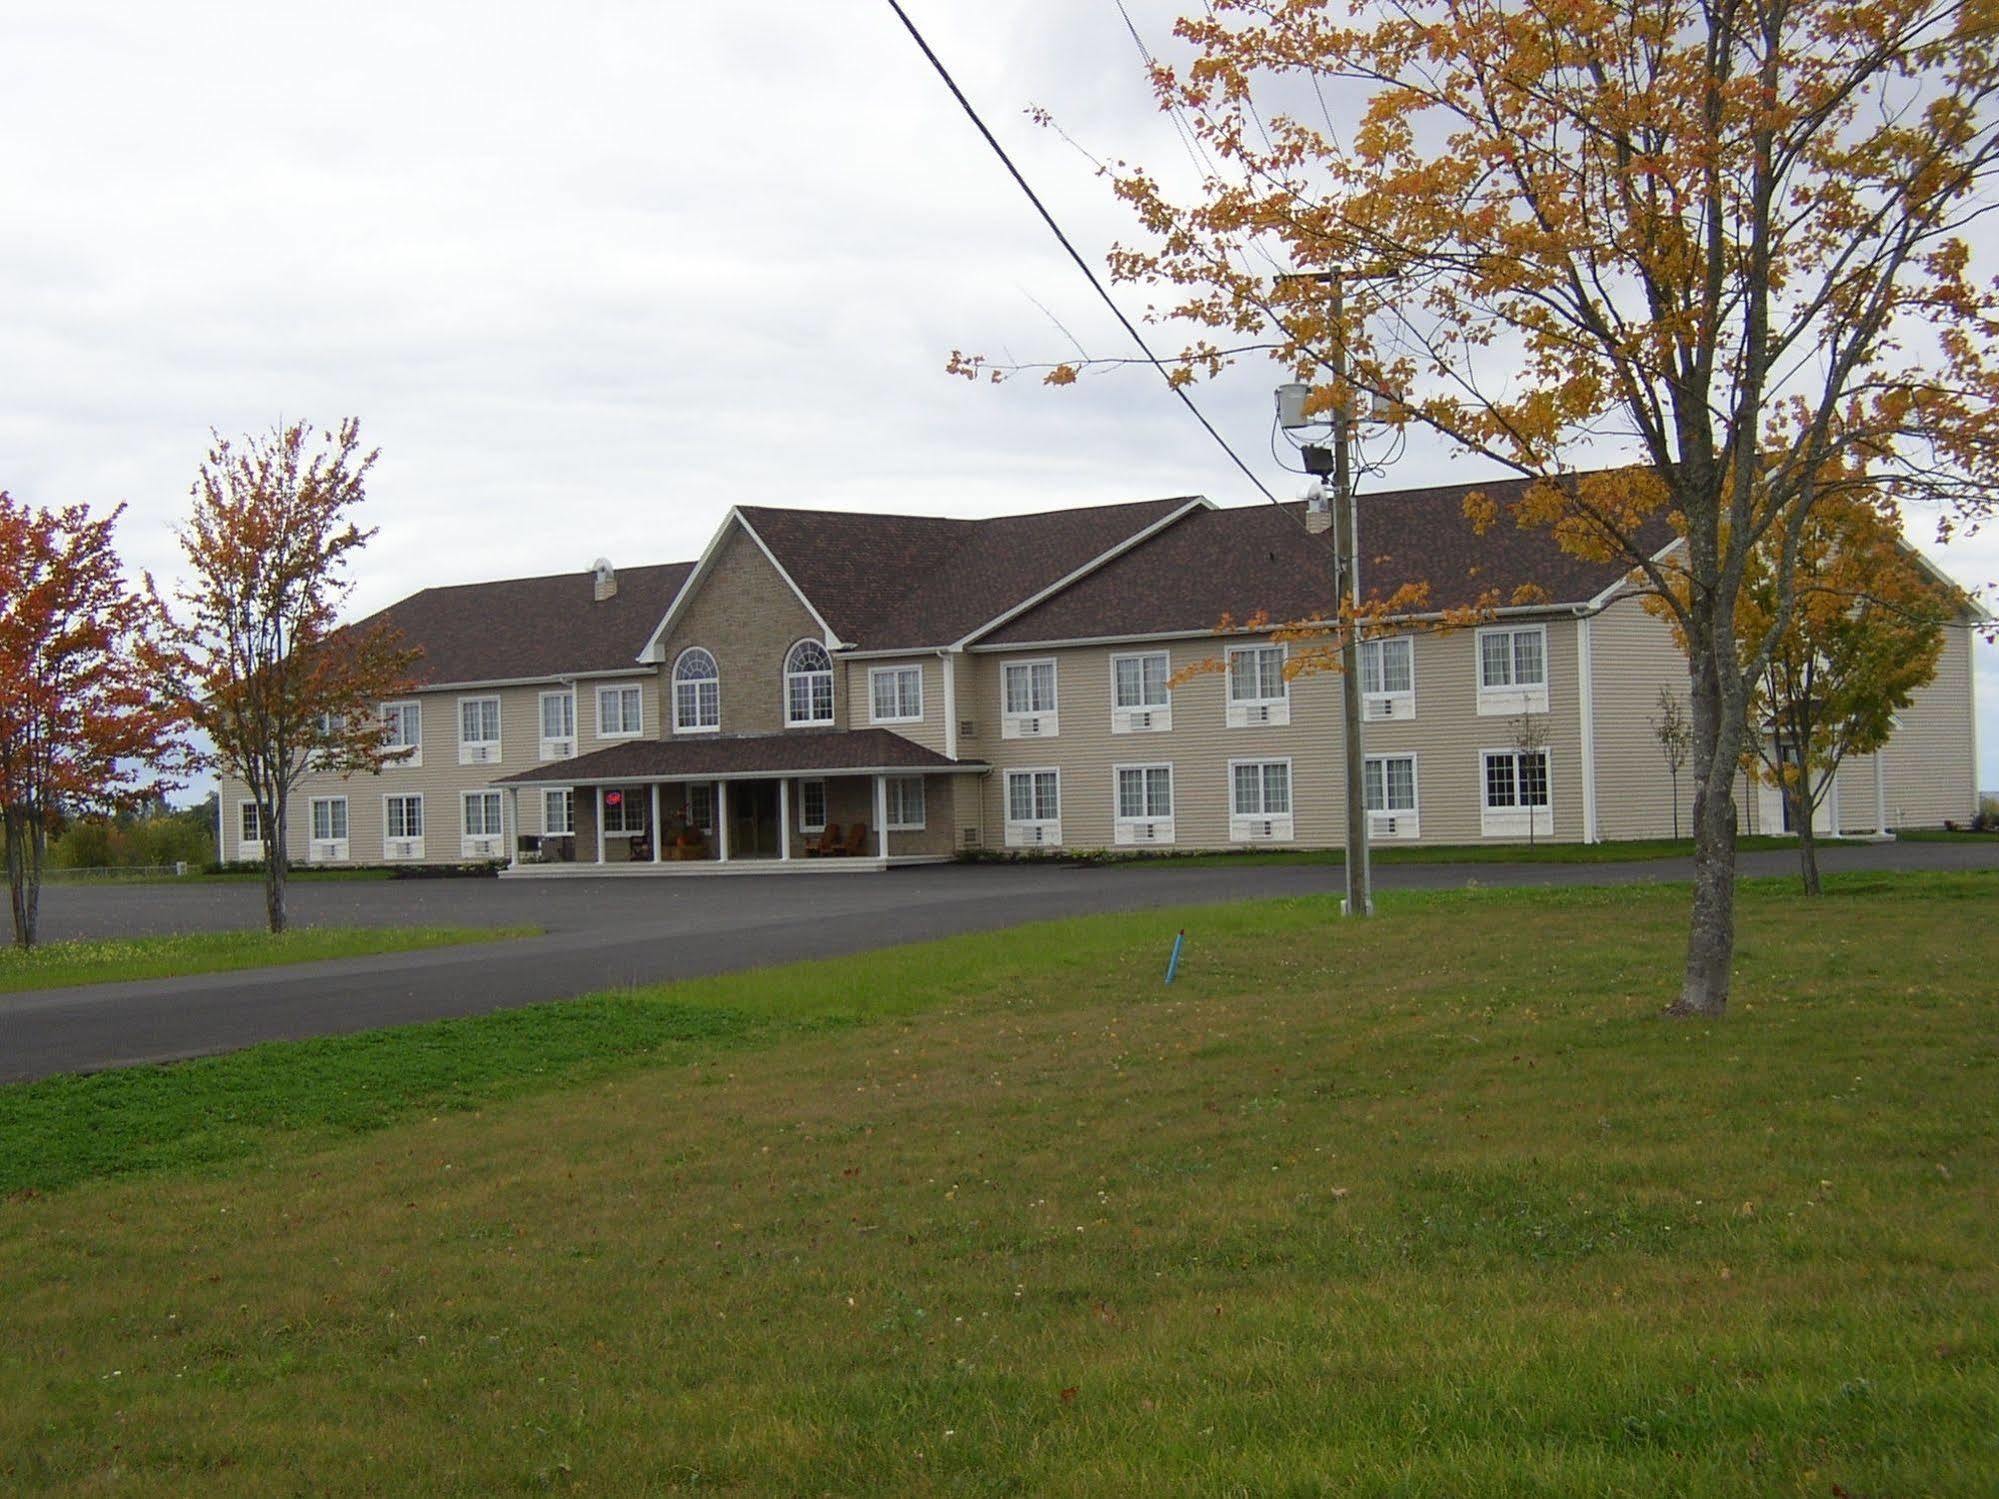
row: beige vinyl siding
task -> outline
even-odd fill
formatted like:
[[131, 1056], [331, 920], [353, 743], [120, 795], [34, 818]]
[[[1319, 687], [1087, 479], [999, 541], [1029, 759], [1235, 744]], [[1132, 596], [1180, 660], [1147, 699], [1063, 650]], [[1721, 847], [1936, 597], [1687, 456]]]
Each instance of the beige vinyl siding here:
[[[1936, 828], [1946, 821], [1965, 821], [1976, 814], [1972, 629], [1963, 623], [1947, 629], [1935, 679], [1913, 695], [1910, 706], [1897, 715], [1897, 731], [1881, 753], [1888, 828]], [[1838, 827], [1845, 832], [1871, 832], [1878, 826], [1874, 756], [1860, 756], [1843, 764], [1838, 775]]]
[[[511, 854], [516, 836], [541, 834], [544, 803], [537, 787], [519, 787], [519, 827], [506, 788], [497, 784], [505, 777], [547, 763], [540, 758], [540, 694], [569, 685], [554, 682], [536, 685], [423, 691], [394, 701], [418, 701], [422, 707], [422, 765], [391, 765], [374, 775], [311, 774], [293, 794], [288, 816], [288, 850], [293, 863], [308, 863], [310, 803], [314, 797], [345, 795], [349, 801], [349, 863], [370, 864], [385, 862], [385, 796], [418, 793], [424, 798], [424, 863], [450, 863], [462, 861], [463, 792], [500, 789], [507, 831], [505, 850]], [[498, 697], [501, 703], [501, 759], [485, 765], [459, 765], [459, 701], [471, 697]], [[659, 704], [656, 677], [650, 667], [636, 668], [630, 676], [576, 681], [579, 754], [603, 747], [595, 737], [596, 686], [629, 683], [641, 686], [646, 725], [656, 731]], [[248, 797], [240, 781], [223, 780], [225, 858], [240, 861], [240, 822], [235, 803]]]
[[[723, 543], [664, 644], [660, 669], [665, 725], [653, 731], [672, 738], [671, 671], [683, 650], [700, 645], [716, 659], [720, 686], [720, 733], [736, 735], [774, 733], [785, 731], [785, 659], [792, 645], [804, 638], [824, 641], [824, 632], [752, 538], [737, 524]], [[834, 728], [866, 720], [850, 718], [840, 690], [841, 662], [834, 662]]]
[[878, 725], [941, 754], [946, 748], [943, 668], [941, 659], [934, 654], [901, 658], [844, 660], [836, 661], [836, 673], [845, 672], [845, 696], [844, 725], [854, 728], [873, 728], [870, 671], [876, 669], [915, 666], [922, 672], [922, 719], [918, 722], [901, 722]]
[[[1689, 688], [1686, 659], [1665, 622], [1648, 613], [1638, 597], [1625, 597], [1615, 601], [1590, 621], [1598, 829], [1604, 841], [1670, 837], [1673, 830], [1672, 782], [1654, 730], [1662, 686], [1685, 704]], [[1745, 776], [1737, 776], [1735, 791], [1739, 828], [1755, 831], [1757, 795]], [[1679, 826], [1682, 837], [1691, 837], [1692, 768], [1689, 762], [1678, 774]]]
[[[1226, 721], [1225, 649], [1266, 638], [1176, 640], [1166, 646], [1175, 675], [1205, 664], [1213, 668], [1179, 681], [1172, 688], [1172, 725], [1166, 732], [1113, 733], [1110, 657], [1140, 648], [1120, 645], [970, 654], [960, 694], [960, 717], [977, 719], [978, 738], [960, 742], [961, 757], [985, 759], [995, 767], [982, 800], [984, 842], [993, 849], [1005, 847], [1005, 770], [1045, 767], [1060, 769], [1062, 844], [1072, 850], [1114, 847], [1115, 768], [1120, 765], [1172, 764], [1175, 849], [1240, 847], [1229, 838], [1231, 761], [1290, 759], [1295, 846], [1338, 847], [1344, 842], [1344, 766], [1339, 675], [1313, 671], [1291, 679], [1291, 724], [1230, 729]], [[1416, 755], [1420, 828], [1424, 843], [1481, 842], [1482, 750], [1510, 747], [1512, 719], [1477, 715], [1476, 638], [1466, 631], [1414, 640], [1415, 717], [1366, 725], [1366, 753]], [[1546, 620], [1550, 710], [1547, 718], [1554, 839], [1581, 839], [1580, 728], [1574, 621], [1559, 617]], [[1059, 734], [1041, 739], [1004, 739], [1001, 734], [1002, 662], [1053, 657], [1057, 663]]]

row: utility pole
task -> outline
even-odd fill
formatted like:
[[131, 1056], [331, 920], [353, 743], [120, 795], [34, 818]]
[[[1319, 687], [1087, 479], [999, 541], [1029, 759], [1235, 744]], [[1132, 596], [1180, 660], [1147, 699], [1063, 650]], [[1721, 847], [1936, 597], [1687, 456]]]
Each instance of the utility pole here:
[[1348, 383], [1343, 277], [1337, 269], [1329, 274], [1333, 334], [1332, 367], [1338, 393], [1334, 414], [1334, 494], [1332, 499], [1335, 564], [1336, 606], [1351, 602], [1353, 612], [1342, 635], [1341, 663], [1346, 783], [1346, 914], [1372, 916], [1371, 855], [1365, 800], [1365, 768], [1359, 644], [1358, 521], [1352, 471], [1353, 393]]
[[[1280, 280], [1309, 280], [1329, 287], [1332, 338], [1329, 363], [1338, 395], [1332, 413], [1332, 452], [1306, 445], [1302, 451], [1308, 471], [1322, 477], [1330, 470], [1333, 491], [1330, 501], [1333, 541], [1333, 618], [1341, 632], [1341, 665], [1346, 804], [1345, 864], [1346, 890], [1343, 913], [1352, 917], [1373, 915], [1370, 844], [1365, 801], [1365, 752], [1361, 694], [1359, 637], [1358, 520], [1352, 470], [1353, 391], [1348, 384], [1343, 271], [1281, 275]], [[1343, 617], [1350, 603], [1352, 615]]]

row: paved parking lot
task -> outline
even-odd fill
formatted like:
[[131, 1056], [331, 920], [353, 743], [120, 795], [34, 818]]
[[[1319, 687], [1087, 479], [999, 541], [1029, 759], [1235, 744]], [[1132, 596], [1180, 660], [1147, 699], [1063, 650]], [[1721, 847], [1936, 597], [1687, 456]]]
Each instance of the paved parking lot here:
[[[235, 973], [0, 996], [0, 1081], [201, 1055], [266, 1041], [338, 1033], [489, 1011], [599, 990], [867, 950], [1077, 914], [1338, 891], [1343, 875], [1337, 865], [1186, 867], [919, 866], [880, 874], [534, 881], [450, 880], [295, 883], [290, 894], [295, 922], [322, 925], [535, 925], [546, 935], [505, 945], [435, 950]], [[253, 928], [261, 925], [261, 888], [245, 883], [50, 888], [44, 894], [44, 933], [49, 940]], [[1380, 888], [1593, 884], [1689, 878], [1684, 861], [1631, 864], [1391, 865], [1377, 870]], [[1911, 844], [1830, 847], [1823, 861], [1828, 870], [1992, 867], [1999, 864], [1999, 845]], [[1788, 853], [1744, 856], [1745, 873], [1790, 873], [1796, 861]]]

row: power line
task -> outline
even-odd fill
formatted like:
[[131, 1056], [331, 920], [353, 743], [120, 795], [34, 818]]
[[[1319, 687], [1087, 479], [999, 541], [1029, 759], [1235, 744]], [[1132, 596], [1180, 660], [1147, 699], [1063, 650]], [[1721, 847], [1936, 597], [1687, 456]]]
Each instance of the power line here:
[[1242, 473], [1273, 505], [1282, 503], [1226, 441], [1149, 346], [1135, 325], [1127, 318], [1046, 207], [897, 0], [887, 2], [920, 50], [1086, 279], [1170, 389]]

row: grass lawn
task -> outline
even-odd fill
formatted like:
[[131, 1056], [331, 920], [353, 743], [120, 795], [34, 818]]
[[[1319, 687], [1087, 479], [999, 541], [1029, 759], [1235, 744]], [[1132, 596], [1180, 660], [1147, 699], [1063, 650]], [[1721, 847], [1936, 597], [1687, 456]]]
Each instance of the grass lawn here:
[[[1836, 876], [1816, 904], [1775, 880], [1745, 887], [1736, 1012], [1714, 1026], [1665, 1022], [1686, 897], [1673, 888], [1384, 894], [1381, 920], [1343, 925], [1326, 898], [1100, 917], [493, 1017], [0, 1091], [0, 1158], [19, 1186], [0, 1211], [0, 1488], [28, 1492], [989, 1494], [1989, 1494], [1999, 1465], [1999, 923], [1999, 876]], [[126, 1180], [85, 1180], [121, 1163], [82, 1159], [106, 1131], [155, 1152]], [[1190, 948], [1177, 985], [1160, 985], [1167, 941], [1184, 923]]]
[[99, 983], [168, 977], [388, 953], [536, 935], [539, 929], [525, 927], [495, 928], [416, 927], [396, 928], [329, 928], [299, 927], [275, 937], [264, 931], [183, 934], [129, 939], [51, 942], [24, 952], [10, 945], [0, 948], [0, 994]]
[[[1378, 841], [1370, 849], [1374, 864], [1521, 863], [1602, 864], [1692, 857], [1692, 839], [1631, 840], [1592, 844], [1567, 843], [1450, 845], [1404, 847]], [[1124, 862], [1141, 866], [1173, 868], [1248, 865], [1344, 864], [1343, 849], [1232, 851], [1186, 855], [1138, 855]], [[1796, 839], [1788, 836], [1745, 835], [1738, 839], [1739, 852], [1796, 850]]]

